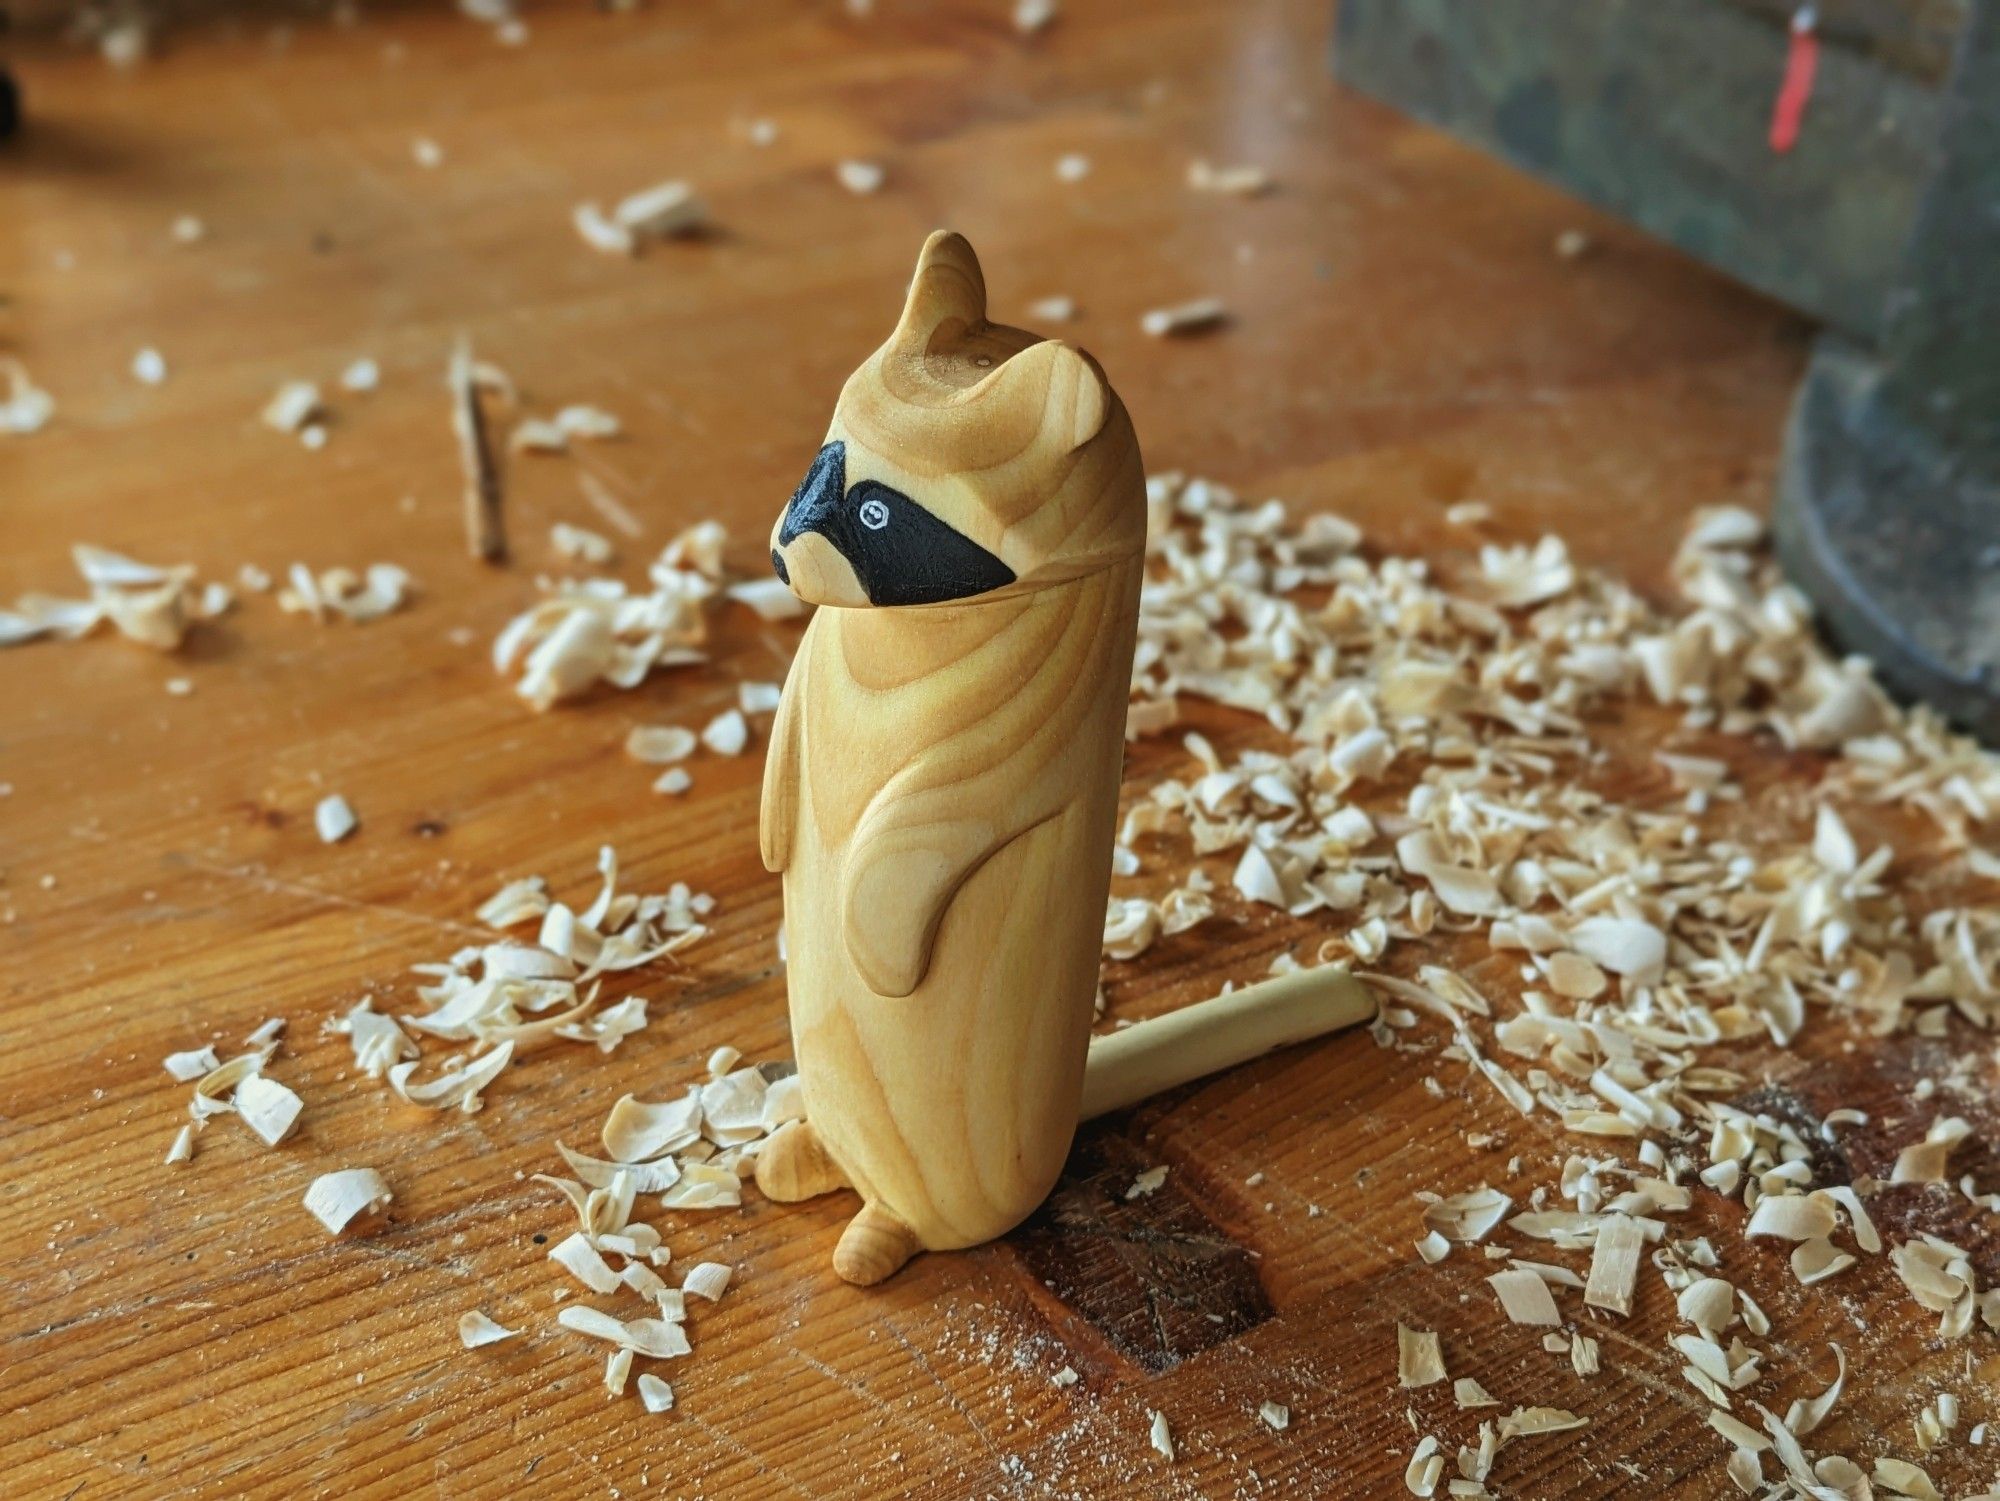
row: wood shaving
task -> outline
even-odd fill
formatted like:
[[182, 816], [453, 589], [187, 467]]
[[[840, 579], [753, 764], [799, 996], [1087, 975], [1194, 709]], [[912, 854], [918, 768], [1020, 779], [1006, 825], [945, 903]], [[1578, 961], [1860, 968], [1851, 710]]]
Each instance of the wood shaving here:
[[357, 1216], [381, 1213], [394, 1197], [376, 1169], [363, 1167], [340, 1170], [317, 1176], [309, 1186], [304, 1197], [305, 1206], [330, 1234], [339, 1235]]
[[1149, 1438], [1150, 1446], [1170, 1463], [1176, 1459], [1176, 1450], [1168, 1420], [1162, 1412], [1150, 1409], [1148, 1416], [1150, 1420]]
[[476, 1113], [484, 1104], [480, 1091], [504, 1070], [513, 1055], [514, 1042], [505, 1041], [469, 1062], [448, 1065], [433, 1079], [420, 1084], [411, 1081], [420, 1064], [413, 1061], [399, 1062], [388, 1067], [388, 1079], [395, 1092], [408, 1103], [436, 1110], [456, 1108], [467, 1114]]
[[604, 1384], [608, 1394], [614, 1397], [622, 1396], [628, 1382], [635, 1353], [629, 1348], [620, 1348], [607, 1355], [604, 1377]]
[[669, 795], [680, 795], [689, 790], [694, 782], [691, 775], [684, 767], [671, 767], [655, 779], [651, 786], [654, 792]]
[[1454, 1400], [1460, 1409], [1500, 1405], [1499, 1400], [1486, 1391], [1478, 1381], [1472, 1378], [1462, 1377], [1453, 1381]]
[[159, 568], [98, 547], [78, 543], [72, 550], [74, 561], [90, 590], [89, 599], [77, 600], [34, 594], [21, 596], [10, 610], [0, 610], [0, 647], [21, 644], [46, 636], [68, 639], [82, 638], [108, 622], [123, 637], [164, 652], [178, 649], [192, 624], [223, 614], [234, 602], [229, 590], [216, 582], [197, 587], [192, 567]]
[[767, 682], [746, 681], [738, 684], [738, 707], [745, 714], [774, 713], [779, 706], [782, 693], [782, 684]]
[[1404, 1479], [1406, 1487], [1415, 1496], [1428, 1497], [1434, 1495], [1445, 1466], [1445, 1458], [1439, 1451], [1439, 1442], [1434, 1436], [1425, 1436], [1419, 1441], [1406, 1468]]
[[1890, 1180], [1892, 1184], [1929, 1184], [1947, 1182], [1946, 1170], [1949, 1153], [1972, 1134], [1970, 1124], [1959, 1117], [1943, 1117], [1933, 1121], [1922, 1140], [1902, 1149], [1894, 1165]]
[[1646, 1243], [1644, 1232], [1635, 1219], [1623, 1214], [1613, 1214], [1608, 1217], [1596, 1236], [1584, 1300], [1588, 1305], [1625, 1315], [1631, 1314], [1641, 1254]]
[[566, 1237], [548, 1252], [549, 1259], [563, 1266], [589, 1290], [600, 1294], [614, 1292], [623, 1284], [621, 1276], [606, 1263], [585, 1235], [579, 1232]]
[[1072, 1366], [1066, 1365], [1056, 1371], [1051, 1378], [1052, 1383], [1061, 1389], [1075, 1386], [1081, 1378]]
[[1190, 163], [1187, 174], [1187, 186], [1194, 191], [1240, 197], [1256, 197], [1267, 193], [1273, 185], [1269, 176], [1262, 168], [1247, 164], [1217, 167], [1201, 158]]
[[630, 1095], [622, 1096], [612, 1108], [601, 1131], [606, 1152], [616, 1163], [636, 1163], [681, 1150], [702, 1138], [702, 1098], [699, 1089], [693, 1088], [679, 1100], [650, 1105]]
[[1226, 307], [1219, 298], [1208, 297], [1147, 311], [1140, 319], [1141, 331], [1152, 337], [1182, 336], [1211, 330], [1225, 321], [1228, 315]]
[[457, 1327], [462, 1346], [467, 1349], [475, 1349], [517, 1336], [521, 1331], [505, 1328], [482, 1311], [472, 1310], [460, 1316]]
[[733, 1273], [729, 1266], [711, 1262], [703, 1262], [689, 1268], [683, 1277], [681, 1287], [683, 1294], [690, 1297], [700, 1297], [712, 1303], [717, 1302], [730, 1283]]
[[1169, 1168], [1165, 1165], [1158, 1165], [1139, 1173], [1125, 1191], [1124, 1198], [1129, 1201], [1152, 1195], [1165, 1184]]
[[870, 161], [855, 159], [847, 159], [837, 163], [835, 170], [836, 178], [842, 187], [851, 193], [864, 196], [877, 193], [886, 181], [886, 171], [880, 164]]
[[775, 578], [750, 580], [731, 584], [725, 590], [727, 597], [747, 606], [763, 620], [776, 621], [803, 618], [809, 607], [788, 586]]
[[1080, 181], [1089, 175], [1092, 165], [1090, 158], [1082, 153], [1067, 153], [1057, 159], [1054, 171], [1059, 182], [1072, 183]]
[[1511, 1197], [1482, 1184], [1478, 1189], [1437, 1199], [1426, 1207], [1422, 1219], [1429, 1230], [1457, 1242], [1470, 1244], [1479, 1243], [1504, 1220], [1512, 1205]]
[[616, 549], [610, 539], [586, 528], [563, 522], [556, 522], [551, 529], [551, 548], [561, 558], [590, 565], [604, 565], [614, 560]]
[[680, 1324], [648, 1318], [623, 1321], [590, 1307], [576, 1306], [560, 1309], [556, 1320], [562, 1327], [589, 1337], [610, 1342], [639, 1355], [655, 1358], [675, 1358], [689, 1355], [692, 1349]]
[[257, 1072], [251, 1072], [234, 1087], [233, 1102], [236, 1112], [258, 1137], [273, 1148], [282, 1143], [295, 1128], [304, 1102], [288, 1087]]
[[693, 753], [699, 743], [696, 733], [680, 726], [636, 726], [628, 733], [625, 743], [626, 755], [644, 764], [663, 765], [683, 760]]
[[1025, 36], [1033, 35], [1045, 29], [1055, 21], [1059, 11], [1058, 0], [1015, 0], [1012, 12], [1012, 20], [1016, 31]]
[[1283, 1431], [1289, 1427], [1290, 1413], [1288, 1406], [1267, 1400], [1260, 1403], [1258, 1410], [1258, 1418], [1269, 1428], [1274, 1431]]
[[722, 530], [705, 522], [669, 542], [649, 571], [651, 591], [635, 595], [620, 581], [608, 579], [570, 580], [550, 585], [548, 597], [510, 622], [493, 644], [495, 670], [506, 676], [520, 674], [515, 691], [537, 711], [580, 695], [600, 682], [629, 691], [657, 668], [696, 664], [706, 660], [707, 608], [720, 589]]
[[1587, 1426], [1591, 1420], [1564, 1409], [1549, 1407], [1518, 1407], [1499, 1422], [1499, 1433], [1503, 1442], [1518, 1437], [1532, 1437], [1575, 1430]]
[[741, 754], [748, 744], [748, 727], [740, 709], [730, 709], [709, 722], [700, 733], [701, 742], [716, 754], [731, 757]]
[[23, 364], [13, 356], [0, 356], [0, 372], [6, 376], [6, 395], [0, 402], [0, 434], [27, 435], [40, 431], [54, 415], [55, 402], [50, 394], [34, 384]]
[[310, 381], [297, 380], [281, 385], [259, 415], [264, 425], [282, 433], [299, 434], [324, 415], [325, 410], [319, 387]]
[[190, 1161], [193, 1155], [195, 1127], [191, 1124], [180, 1127], [163, 1160], [166, 1165], [174, 1165]]
[[164, 1059], [164, 1067], [171, 1077], [180, 1082], [190, 1082], [211, 1073], [221, 1065], [211, 1045], [204, 1045], [200, 1048], [171, 1054]]
[[1495, 1292], [1508, 1319], [1516, 1324], [1557, 1326], [1562, 1320], [1546, 1281], [1530, 1270], [1511, 1268], [1491, 1275], [1485, 1279]]
[[649, 1413], [658, 1413], [671, 1410], [674, 1405], [674, 1396], [671, 1386], [665, 1381], [652, 1373], [641, 1373], [637, 1379], [637, 1390], [643, 1406]]
[[344, 797], [334, 794], [323, 799], [316, 805], [314, 813], [315, 827], [321, 842], [328, 844], [339, 843], [358, 828], [358, 819]]
[[1399, 1386], [1407, 1389], [1427, 1386], [1446, 1378], [1439, 1338], [1434, 1332], [1414, 1330], [1398, 1322], [1397, 1326]]
[[1078, 316], [1078, 306], [1074, 298], [1064, 295], [1054, 295], [1033, 301], [1028, 306], [1029, 316], [1036, 321], [1060, 323], [1073, 321]]

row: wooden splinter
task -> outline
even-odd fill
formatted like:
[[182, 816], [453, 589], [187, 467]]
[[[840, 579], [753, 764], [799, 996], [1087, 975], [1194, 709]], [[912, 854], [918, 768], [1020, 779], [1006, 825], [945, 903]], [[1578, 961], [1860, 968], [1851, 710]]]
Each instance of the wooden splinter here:
[[[926, 242], [896, 331], [845, 383], [823, 447], [772, 532], [772, 567], [816, 612], [790, 670], [771, 734], [759, 827], [764, 864], [784, 877], [790, 1013], [807, 1119], [772, 1136], [757, 1161], [760, 1188], [785, 1201], [852, 1186], [864, 1201], [834, 1251], [836, 1272], [856, 1284], [880, 1282], [918, 1251], [963, 1248], [1005, 1233], [1054, 1186], [1081, 1114], [1114, 834], [1146, 529], [1143, 470], [1131, 421], [1094, 360], [1074, 346], [987, 321], [982, 271], [964, 238], [939, 231]], [[1110, 1053], [1091, 1098], [1120, 1102], [1239, 1060], [1210, 1019], [1166, 1032], [1168, 1057], [1142, 1039]]]

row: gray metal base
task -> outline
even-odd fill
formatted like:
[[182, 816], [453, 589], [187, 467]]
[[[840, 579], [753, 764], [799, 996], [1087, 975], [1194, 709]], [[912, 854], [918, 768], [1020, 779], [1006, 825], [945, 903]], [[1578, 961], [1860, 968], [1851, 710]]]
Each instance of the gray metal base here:
[[1885, 683], [1902, 696], [1925, 701], [1954, 722], [1991, 743], [2000, 743], [2000, 476], [1980, 470], [1967, 450], [1941, 448], [1876, 398], [1883, 374], [1876, 359], [1827, 336], [1820, 341], [1792, 412], [1776, 502], [1774, 535], [1787, 574], [1810, 596], [1835, 642], [1874, 661]]

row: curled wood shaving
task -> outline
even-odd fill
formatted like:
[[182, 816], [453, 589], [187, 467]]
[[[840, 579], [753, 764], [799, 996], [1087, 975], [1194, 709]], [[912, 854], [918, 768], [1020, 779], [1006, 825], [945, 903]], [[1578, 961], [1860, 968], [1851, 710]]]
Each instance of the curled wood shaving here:
[[1795, 1437], [1804, 1437], [1814, 1431], [1829, 1413], [1842, 1392], [1847, 1372], [1847, 1364], [1843, 1349], [1836, 1344], [1831, 1346], [1837, 1361], [1837, 1375], [1829, 1387], [1816, 1398], [1794, 1400], [1783, 1423]]
[[393, 1195], [376, 1169], [363, 1167], [340, 1170], [315, 1177], [304, 1197], [305, 1206], [331, 1234], [338, 1234], [358, 1215], [380, 1213], [391, 1202]]
[[1441, 1198], [1426, 1207], [1423, 1217], [1425, 1225], [1433, 1232], [1462, 1243], [1479, 1243], [1500, 1224], [1513, 1205], [1510, 1196], [1482, 1184], [1478, 1189]]
[[681, 1290], [685, 1296], [700, 1297], [712, 1303], [718, 1301], [730, 1283], [733, 1273], [732, 1267], [712, 1262], [703, 1262], [691, 1267], [683, 1276]]
[[609, 1294], [622, 1285], [622, 1277], [605, 1262], [597, 1249], [582, 1232], [570, 1235], [549, 1251], [549, 1257], [568, 1270], [591, 1291]]
[[511, 1041], [504, 1041], [471, 1061], [446, 1067], [436, 1078], [421, 1084], [411, 1082], [419, 1064], [413, 1061], [395, 1063], [388, 1070], [389, 1082], [397, 1094], [407, 1102], [431, 1109], [457, 1108], [468, 1114], [477, 1112], [483, 1105], [480, 1091], [503, 1071], [512, 1057], [515, 1044]]
[[664, 1192], [680, 1181], [683, 1170], [672, 1156], [662, 1156], [649, 1161], [632, 1163], [602, 1161], [576, 1152], [559, 1142], [556, 1147], [578, 1179], [592, 1188], [609, 1189], [622, 1174], [634, 1193]]
[[1947, 1158], [1953, 1149], [1971, 1135], [1971, 1125], [1960, 1117], [1942, 1117], [1933, 1121], [1922, 1140], [1902, 1149], [1893, 1168], [1890, 1181], [1894, 1184], [1928, 1184], [1946, 1182]]
[[474, 1310], [461, 1315], [457, 1325], [459, 1337], [464, 1348], [475, 1349], [517, 1336], [521, 1331], [505, 1328], [482, 1311]]
[[1564, 1409], [1538, 1406], [1534, 1407], [1519, 1407], [1499, 1421], [1499, 1435], [1503, 1442], [1519, 1437], [1532, 1437], [1575, 1430], [1587, 1426], [1591, 1420]]
[[682, 1099], [651, 1105], [626, 1094], [614, 1104], [601, 1131], [606, 1152], [617, 1163], [635, 1163], [684, 1149], [702, 1137], [702, 1096], [699, 1088], [692, 1088]]
[[590, 1307], [574, 1306], [559, 1310], [557, 1322], [566, 1329], [615, 1344], [636, 1354], [656, 1358], [674, 1358], [689, 1355], [692, 1349], [680, 1324], [648, 1318], [623, 1321]]

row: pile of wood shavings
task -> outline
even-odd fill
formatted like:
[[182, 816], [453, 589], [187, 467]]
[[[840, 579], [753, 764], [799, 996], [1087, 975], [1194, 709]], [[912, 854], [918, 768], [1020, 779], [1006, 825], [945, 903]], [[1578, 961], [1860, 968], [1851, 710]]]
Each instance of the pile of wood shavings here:
[[[1731, 1416], [1732, 1398], [1760, 1379], [1761, 1352], [1724, 1328], [1766, 1337], [1770, 1322], [1747, 1296], [1712, 1274], [1722, 1257], [1706, 1238], [1674, 1239], [1663, 1216], [1688, 1210], [1692, 1181], [1745, 1201], [1748, 1233], [1794, 1241], [1793, 1272], [1810, 1286], [1856, 1263], [1884, 1249], [1862, 1199], [1876, 1184], [1815, 1186], [1809, 1145], [1787, 1123], [1720, 1102], [1749, 1083], [1709, 1050], [1796, 1036], [1816, 1005], [1874, 1031], [1943, 1036], [1950, 1012], [1985, 1030], [2000, 1020], [2000, 910], [1967, 902], [1923, 908], [1888, 878], [1893, 849], [1861, 850], [1839, 809], [1886, 802], [1921, 811], [1936, 826], [1944, 891], [1966, 891], [1999, 874], [2000, 762], [1923, 712], [1898, 709], [1859, 662], [1837, 662], [1816, 639], [1805, 600], [1779, 578], [1755, 516], [1730, 508], [1699, 516], [1673, 568], [1686, 607], [1676, 614], [1574, 564], [1559, 539], [1482, 550], [1476, 572], [1451, 589], [1412, 559], [1363, 557], [1357, 530], [1331, 515], [1293, 524], [1277, 502], [1254, 506], [1209, 483], [1169, 475], [1150, 482], [1149, 568], [1129, 729], [1136, 737], [1171, 729], [1182, 697], [1206, 698], [1263, 716], [1285, 744], [1225, 758], [1197, 734], [1185, 739], [1199, 774], [1160, 782], [1132, 806], [1121, 830], [1118, 873], [1139, 873], [1138, 842], [1152, 834], [1186, 839], [1196, 857], [1233, 855], [1238, 897], [1344, 928], [1312, 960], [1372, 965], [1399, 942], [1478, 932], [1523, 975], [1519, 1009], [1506, 1016], [1459, 973], [1426, 965], [1413, 981], [1379, 975], [1382, 1046], [1417, 1051], [1420, 1018], [1451, 1030], [1444, 1057], [1464, 1063], [1522, 1114], [1546, 1112], [1589, 1143], [1506, 1226], [1563, 1251], [1592, 1251], [1589, 1276], [1485, 1246], [1512, 1267], [1491, 1280], [1509, 1319], [1559, 1325], [1561, 1292], [1619, 1317], [1631, 1312], [1642, 1259], [1715, 1322], [1672, 1339], [1690, 1384], [1713, 1405], [1735, 1483], [1749, 1495], [1859, 1496], [1870, 1482], [1844, 1455], [1810, 1456], [1799, 1443], [1825, 1412], [1805, 1400], [1753, 1427]], [[1690, 737], [1751, 736], [1826, 756], [1813, 827], [1770, 849], [1719, 836], [1712, 812], [1742, 795], [1724, 759], [1666, 749], [1657, 760], [1680, 794], [1677, 807], [1630, 806], [1589, 788], [1588, 715], [1634, 699], [1670, 708]], [[1895, 1269], [1947, 1338], [2000, 1325], [2000, 1291], [1979, 1288], [1965, 1250], [1929, 1235], [1894, 1249]], [[1213, 903], [1199, 868], [1162, 902], [1113, 897], [1106, 952], [1126, 958]], [[1485, 1189], [1432, 1202], [1417, 1254], [1433, 1263], [1498, 1226], [1512, 1201]], [[1494, 1457], [1508, 1439], [1581, 1427], [1588, 1417], [1524, 1408], [1459, 1453], [1450, 1495], [1483, 1496]], [[1935, 1182], [1965, 1123], [1940, 1119], [1907, 1170]], [[1443, 1483], [1447, 1454], [1427, 1438], [1409, 1463], [1408, 1488], [1429, 1496]], [[1928, 1478], [1885, 1455], [1872, 1484], [1893, 1494], [1928, 1495]], [[1596, 1340], [1551, 1332], [1581, 1375], [1599, 1368]], [[1707, 1132], [1706, 1158], [1685, 1145], [1692, 1130]]]
[[[757, 1154], [772, 1135], [803, 1118], [801, 1083], [789, 1064], [736, 1068], [737, 1050], [724, 1047], [709, 1059], [709, 1077], [675, 1100], [651, 1104], [627, 1095], [614, 1105], [601, 1130], [605, 1159], [557, 1145], [572, 1177], [536, 1174], [534, 1180], [557, 1189], [576, 1213], [580, 1227], [547, 1254], [591, 1294], [638, 1299], [645, 1312], [630, 1319], [598, 1307], [564, 1306], [555, 1322], [572, 1333], [611, 1344], [603, 1380], [611, 1396], [623, 1395], [635, 1357], [666, 1360], [692, 1354], [686, 1326], [690, 1298], [718, 1304], [733, 1279], [735, 1269], [718, 1262], [697, 1262], [673, 1286], [660, 1273], [674, 1258], [658, 1228], [634, 1216], [640, 1195], [656, 1195], [666, 1211], [722, 1209], [741, 1205], [741, 1181], [753, 1172]], [[460, 1339], [469, 1349], [505, 1338], [512, 1333], [475, 1309], [460, 1320]], [[671, 1385], [653, 1374], [638, 1376], [639, 1397], [649, 1412], [664, 1412], [675, 1405]]]
[[[357, 1065], [371, 1077], [384, 1078], [403, 1100], [425, 1108], [477, 1112], [483, 1105], [482, 1091], [518, 1053], [557, 1040], [589, 1043], [608, 1053], [647, 1024], [647, 1000], [635, 994], [599, 1008], [597, 982], [607, 974], [628, 971], [678, 953], [707, 933], [702, 920], [713, 908], [713, 899], [677, 883], [662, 895], [619, 892], [617, 856], [608, 845], [599, 853], [601, 888], [595, 900], [580, 913], [551, 898], [542, 877], [510, 882], [478, 909], [479, 920], [501, 929], [539, 921], [537, 943], [503, 942], [465, 947], [443, 962], [414, 966], [432, 982], [417, 989], [431, 1010], [398, 1018], [377, 1012], [368, 998], [328, 1025], [349, 1039]], [[450, 1056], [429, 1080], [417, 1080], [423, 1054], [411, 1033], [474, 1047], [470, 1057]]]
[[0, 647], [22, 644], [46, 636], [77, 640], [108, 622], [123, 637], [164, 652], [178, 649], [192, 624], [224, 614], [234, 602], [231, 590], [217, 581], [197, 586], [192, 566], [157, 567], [93, 545], [79, 544], [72, 549], [77, 568], [91, 590], [88, 599], [72, 599], [33, 594], [21, 596], [11, 609], [0, 609]]

